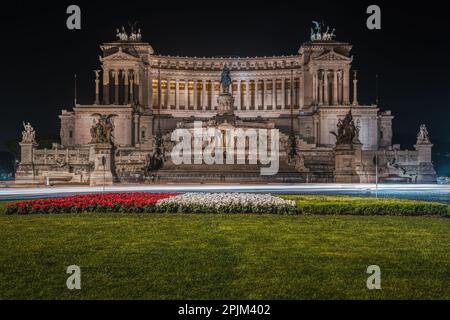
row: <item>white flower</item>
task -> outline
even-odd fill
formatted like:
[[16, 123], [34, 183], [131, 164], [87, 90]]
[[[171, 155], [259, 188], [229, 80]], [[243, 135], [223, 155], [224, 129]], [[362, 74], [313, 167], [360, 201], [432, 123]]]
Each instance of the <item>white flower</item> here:
[[250, 207], [262, 207], [269, 208], [267, 207], [290, 206], [295, 207], [296, 205], [295, 201], [290, 200], [286, 200], [267, 194], [241, 193], [186, 193], [180, 195], [158, 201], [156, 205], [161, 206], [171, 204], [186, 206], [193, 206], [191, 205], [209, 207], [217, 209], [233, 206]]

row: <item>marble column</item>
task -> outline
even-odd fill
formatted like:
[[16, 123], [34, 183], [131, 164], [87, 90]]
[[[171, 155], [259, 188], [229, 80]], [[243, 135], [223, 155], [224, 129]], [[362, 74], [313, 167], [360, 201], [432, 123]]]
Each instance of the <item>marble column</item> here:
[[99, 83], [100, 85], [99, 74], [100, 70], [96, 70], [95, 87], [95, 105], [99, 105], [100, 103], [100, 99], [99, 94], [100, 96], [100, 92]]
[[185, 107], [185, 110], [188, 110], [189, 108], [189, 80], [185, 80], [184, 94], [185, 98], [185, 105], [184, 103]]
[[328, 77], [329, 73], [328, 70], [325, 70], [324, 73], [324, 103], [325, 105], [329, 105], [329, 86]]
[[319, 75], [318, 73], [318, 104], [321, 105], [323, 104], [323, 86], [322, 71]]
[[357, 73], [358, 72], [354, 71], [353, 78], [353, 105], [356, 106], [358, 105], [357, 88], [357, 84], [358, 82], [357, 77]]
[[118, 105], [119, 103], [119, 82], [120, 70], [116, 69], [115, 71], [114, 69], [114, 81], [115, 95], [115, 99], [114, 104]]
[[207, 91], [206, 80], [202, 80], [202, 109], [205, 111], [208, 103], [207, 98]]
[[152, 73], [150, 69], [146, 69], [147, 81], [147, 93], [148, 91], [147, 98], [147, 104], [148, 108], [153, 109], [153, 84]]
[[193, 98], [194, 106], [194, 110], [197, 110], [198, 106], [198, 81], [196, 80], [194, 80], [194, 91], [193, 89], [194, 95], [194, 100]]
[[[135, 74], [131, 73], [130, 78], [130, 102], [133, 103], [134, 103], [134, 75]], [[152, 87], [151, 90], [153, 89]]]
[[289, 81], [289, 85], [287, 87], [287, 106], [289, 110], [293, 101], [293, 79], [290, 78]]
[[333, 105], [338, 105], [338, 74], [336, 68], [333, 72]]
[[255, 110], [259, 110], [260, 102], [260, 93], [258, 89], [259, 85], [259, 80], [257, 79], [254, 80], [255, 90], [255, 99], [254, 97], [255, 103]]
[[276, 79], [272, 79], [272, 110], [276, 110], [277, 106], [277, 84]]
[[246, 80], [246, 101], [245, 106], [246, 104], [246, 110], [249, 110], [250, 108], [250, 80]]
[[267, 79], [263, 79], [263, 109], [266, 110], [267, 110], [268, 104], [267, 105], [268, 97], [268, 86]]
[[135, 70], [134, 72], [135, 76], [135, 86], [134, 95], [136, 98], [134, 99], [138, 101], [137, 102], [141, 103], [142, 99], [141, 98], [141, 91], [143, 90], [140, 90], [140, 74], [139, 70]]
[[177, 77], [175, 84], [175, 102], [176, 110], [179, 110], [180, 106], [180, 91], [179, 80]]
[[165, 103], [166, 109], [170, 109], [171, 107], [171, 87], [170, 89], [171, 84], [171, 80], [169, 79], [167, 79], [166, 82], [166, 96]]
[[109, 98], [110, 77], [110, 70], [108, 69], [104, 69], [103, 72], [103, 103], [106, 105], [110, 103]]
[[317, 91], [318, 83], [318, 76], [317, 72], [314, 72], [313, 77], [313, 103], [316, 104], [318, 103], [318, 89]]
[[304, 79], [303, 75], [300, 75], [299, 82], [298, 92], [299, 100], [299, 108], [302, 109], [303, 109], [304, 105], [304, 91], [305, 93], [304, 86]]
[[139, 144], [139, 116], [136, 112], [136, 114], [134, 114], [134, 145], [137, 146], [135, 145]]
[[124, 104], [128, 104], [129, 94], [129, 72], [127, 68], [125, 71], [124, 69]]
[[349, 83], [349, 67], [347, 67], [343, 72], [343, 101], [344, 105], [349, 105], [350, 103], [349, 90], [350, 92]]
[[241, 105], [242, 100], [241, 93], [241, 87], [242, 85], [241, 80], [237, 80], [237, 110], [241, 110], [242, 106]]
[[211, 110], [215, 110], [216, 102], [217, 97], [216, 99], [215, 81], [213, 79], [211, 82]]
[[216, 81], [212, 80], [211, 83], [211, 110], [215, 110], [217, 105], [217, 96], [216, 85]]
[[281, 105], [281, 109], [285, 110], [286, 96], [286, 80], [287, 79], [283, 78], [281, 80], [281, 100], [282, 98]]

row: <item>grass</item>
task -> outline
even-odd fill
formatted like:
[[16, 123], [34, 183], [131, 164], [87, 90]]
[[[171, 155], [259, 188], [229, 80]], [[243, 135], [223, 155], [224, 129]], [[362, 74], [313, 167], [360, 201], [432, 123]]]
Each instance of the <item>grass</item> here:
[[[0, 299], [249, 299], [450, 299], [450, 219], [438, 217], [352, 216], [289, 216], [267, 215], [176, 215], [94, 214], [76, 214], [13, 216], [0, 215]], [[69, 291], [66, 287], [66, 267], [74, 264], [81, 267], [81, 291]], [[382, 290], [369, 291], [366, 287], [368, 265], [380, 265], [382, 272]]]

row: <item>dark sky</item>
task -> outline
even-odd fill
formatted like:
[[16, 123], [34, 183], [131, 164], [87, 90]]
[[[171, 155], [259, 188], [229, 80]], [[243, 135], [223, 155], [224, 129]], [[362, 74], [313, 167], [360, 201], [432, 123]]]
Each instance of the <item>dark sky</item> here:
[[[59, 114], [61, 109], [73, 107], [73, 76], [78, 73], [79, 103], [93, 102], [93, 70], [98, 68], [99, 43], [115, 39], [115, 28], [130, 21], [139, 21], [144, 37], [159, 54], [202, 56], [228, 55], [253, 56], [295, 54], [302, 43], [308, 40], [312, 20], [323, 20], [337, 29], [337, 39], [354, 43], [354, 68], [359, 70], [360, 86], [360, 103], [371, 103], [375, 101], [375, 74], [379, 72], [381, 109], [391, 109], [395, 115], [394, 132], [397, 143], [412, 144], [421, 122], [427, 124], [433, 141], [437, 143], [450, 142], [450, 20], [444, 7], [438, 2], [427, 1], [427, 6], [414, 5], [411, 1], [370, 2], [360, 1], [260, 1], [256, 2], [238, 1], [123, 1], [96, 1], [82, 2], [74, 1], [31, 2], [17, 1], [7, 7], [3, 4], [0, 20], [1, 25], [0, 122], [0, 151], [7, 140], [20, 136], [22, 120], [30, 121], [37, 130], [37, 136], [57, 136], [59, 132]], [[382, 10], [382, 31], [371, 31], [366, 28], [366, 7], [371, 4], [378, 4]], [[82, 31], [69, 31], [66, 27], [66, 7], [71, 4], [78, 4], [82, 11]]]

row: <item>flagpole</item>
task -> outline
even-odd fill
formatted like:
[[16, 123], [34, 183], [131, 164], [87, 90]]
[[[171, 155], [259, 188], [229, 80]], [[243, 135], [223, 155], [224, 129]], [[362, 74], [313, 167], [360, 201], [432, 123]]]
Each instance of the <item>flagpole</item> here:
[[74, 105], [76, 108], [77, 102], [77, 74], [75, 74], [74, 77]]
[[378, 107], [379, 101], [379, 81], [378, 72], [376, 75], [376, 104]]

